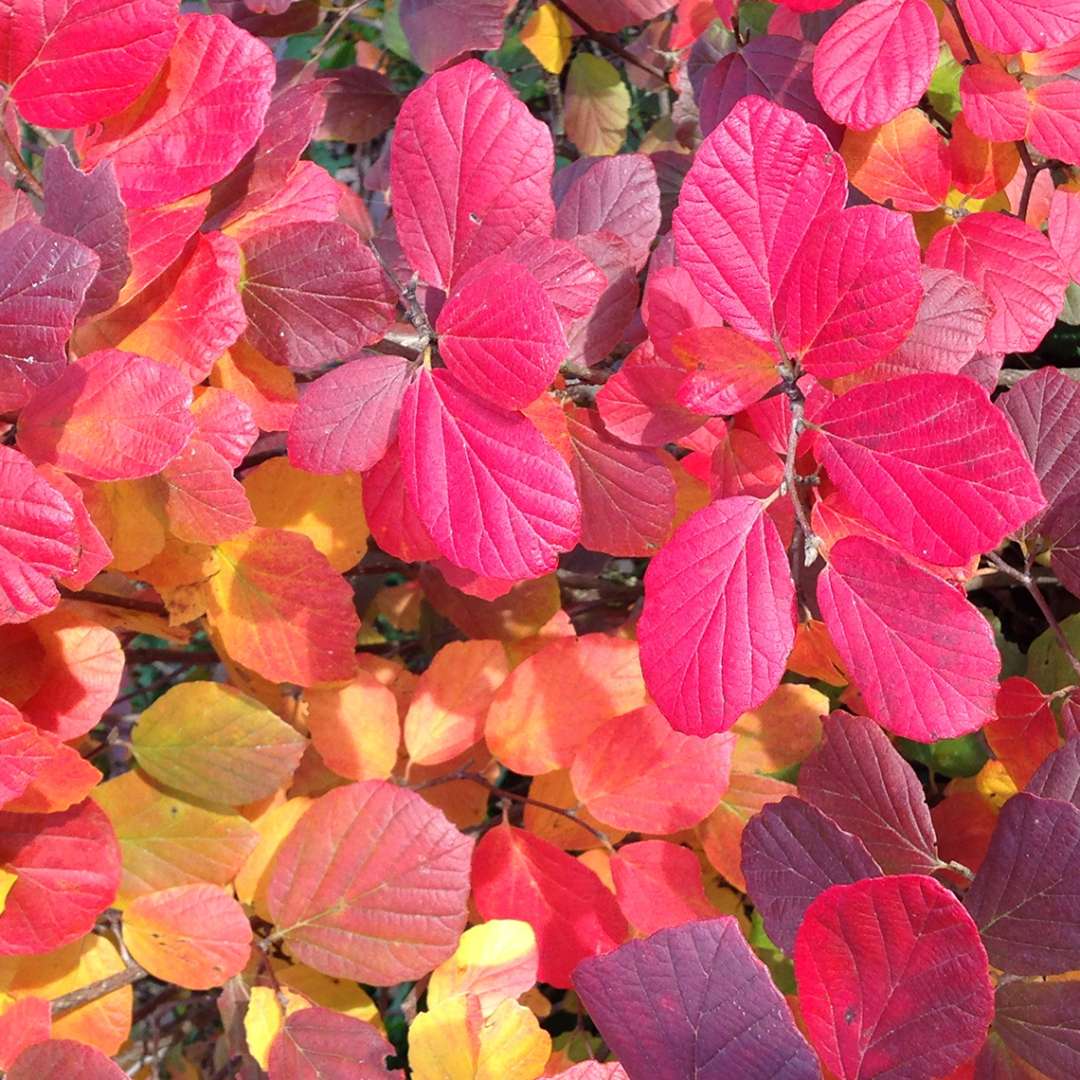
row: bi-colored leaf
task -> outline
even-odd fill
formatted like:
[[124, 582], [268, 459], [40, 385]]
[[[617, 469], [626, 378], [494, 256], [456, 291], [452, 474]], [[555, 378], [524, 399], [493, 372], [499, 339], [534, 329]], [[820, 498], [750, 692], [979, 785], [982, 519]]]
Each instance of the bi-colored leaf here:
[[63, 0], [59, 3], [31, 0], [8, 7], [0, 32], [0, 81], [11, 85], [10, 96], [27, 122], [54, 128], [70, 128], [99, 121], [122, 111], [136, 100], [151, 83], [168, 54], [177, 33], [177, 0], [149, 0], [139, 5], [137, 15], [126, 0]]
[[525, 417], [496, 408], [468, 395], [448, 371], [424, 372], [408, 387], [402, 405], [399, 440], [405, 481], [410, 501], [442, 553], [453, 563], [480, 575], [510, 580], [537, 577], [554, 569], [559, 554], [575, 545], [580, 527], [580, 508], [569, 467]]
[[869, 523], [917, 557], [938, 565], [962, 565], [974, 555], [993, 548], [1045, 506], [1036, 476], [1018, 441], [984, 391], [966, 377], [925, 373], [858, 387], [830, 403], [816, 419], [822, 428], [818, 448], [831, 480]]
[[166, 982], [194, 990], [203, 990], [223, 984], [243, 969], [249, 959], [252, 935], [251, 926], [239, 903], [223, 889], [205, 883], [179, 886], [140, 896], [126, 908], [123, 919], [124, 942], [133, 958], [152, 975]]
[[597, 820], [621, 830], [658, 834], [673, 833], [700, 823], [716, 806], [727, 788], [734, 740], [731, 735], [714, 735], [704, 738], [675, 731], [655, 707], [650, 705], [610, 720], [592, 733], [579, 747], [570, 774], [575, 793]]
[[241, 903], [251, 906], [259, 917], [269, 922], [270, 918], [266, 897], [274, 859], [282, 844], [313, 800], [305, 796], [295, 796], [253, 818], [251, 822], [258, 832], [258, 843], [244, 861], [233, 881], [234, 890]]
[[993, 1014], [993, 993], [986, 956], [975, 925], [953, 894], [931, 878], [920, 875], [898, 875], [834, 886], [820, 895], [810, 907], [795, 942], [795, 968], [801, 1011], [810, 1039], [827, 1067], [844, 1080], [874, 1077], [900, 1072], [914, 1080], [930, 1080], [947, 1074], [978, 1052]]
[[49, 952], [90, 932], [98, 915], [114, 901], [120, 877], [120, 853], [111, 823], [95, 804], [87, 800], [66, 811], [53, 814], [25, 814], [0, 812], [0, 864], [17, 878], [6, 899], [0, 919], [0, 955], [19, 955]]
[[571, 63], [565, 90], [565, 127], [567, 136], [583, 155], [598, 156], [616, 154], [625, 141], [630, 117], [630, 94], [618, 69], [606, 60], [587, 52], [579, 52]]
[[938, 59], [939, 39], [936, 17], [925, 0], [868, 0], [844, 12], [825, 32], [814, 55], [814, 91], [826, 111], [836, 121], [860, 132], [885, 123], [917, 104], [927, 89]]
[[920, 781], [878, 725], [865, 718], [838, 711], [825, 718], [823, 743], [803, 762], [798, 779], [800, 796], [828, 815], [844, 829], [858, 837], [886, 873], [930, 873], [939, 866], [935, 833]]
[[85, 297], [100, 268], [99, 256], [83, 243], [47, 229], [32, 220], [21, 220], [0, 232], [0, 263], [5, 269], [0, 291], [0, 406], [5, 412], [19, 409], [39, 390], [62, 374], [68, 360], [65, 347]]
[[65, 1039], [51, 1039], [31, 1046], [24, 1050], [6, 1074], [7, 1080], [40, 1080], [44, 1077], [76, 1076], [83, 1080], [123, 1080], [128, 1074], [98, 1050], [77, 1041]]
[[493, 256], [478, 264], [461, 281], [442, 309], [436, 324], [441, 358], [460, 385], [499, 407], [518, 410], [530, 404], [549, 386], [569, 349], [558, 314], [542, 285], [525, 267], [503, 256]]
[[504, 824], [487, 831], [477, 846], [472, 867], [473, 899], [483, 919], [516, 919], [529, 923], [536, 935], [539, 957], [538, 978], [558, 987], [569, 987], [571, 974], [582, 959], [612, 950], [627, 936], [628, 928], [614, 896], [591, 869], [553, 845], [521, 829]]
[[263, 705], [225, 684], [197, 681], [173, 686], [140, 715], [132, 735], [132, 748], [139, 765], [158, 782], [199, 799], [231, 805], [246, 804], [268, 796], [291, 780], [306, 743], [302, 736]]
[[627, 919], [640, 934], [649, 935], [658, 930], [695, 920], [714, 917], [719, 913], [706, 897], [699, 858], [688, 848], [664, 840], [646, 840], [626, 844], [619, 848], [611, 860], [611, 872], [619, 905]]
[[299, 1010], [286, 1016], [281, 1030], [270, 1047], [269, 1074], [272, 1080], [347, 1080], [350, 1074], [362, 1080], [401, 1080], [403, 1073], [386, 1068], [386, 1059], [393, 1054], [393, 1048], [377, 1028], [370, 1024], [327, 1008], [314, 1007]]
[[465, 923], [472, 841], [457, 831], [442, 814], [416, 794], [379, 780], [334, 789], [315, 801], [282, 846], [275, 861], [268, 896], [270, 910], [291, 956], [327, 974], [383, 986], [419, 978], [453, 954]]
[[700, 736], [729, 729], [745, 711], [759, 706], [778, 686], [795, 637], [795, 596], [786, 555], [773, 521], [765, 513], [765, 504], [749, 495], [720, 500], [693, 515], [649, 565], [645, 581], [645, 605], [638, 626], [643, 674], [653, 699], [676, 730]]
[[401, 356], [367, 353], [323, 375], [308, 385], [289, 426], [288, 451], [290, 462], [307, 472], [336, 474], [347, 471], [364, 471], [372, 467], [384, 456], [396, 437], [402, 398], [415, 369]]
[[33, 397], [21, 413], [18, 431], [18, 445], [35, 462], [53, 464], [65, 471], [92, 480], [109, 481], [155, 475], [180, 452], [196, 428], [190, 412], [191, 386], [177, 370], [144, 357], [115, 350], [102, 350], [74, 360], [57, 379]]
[[672, 343], [672, 351], [680, 363], [689, 373], [678, 389], [678, 402], [685, 407], [703, 415], [727, 416], [735, 415], [762, 398], [779, 380], [775, 355], [757, 343], [727, 327], [714, 326], [688, 329], [678, 334]]
[[170, 532], [179, 540], [194, 544], [219, 544], [248, 530], [257, 522], [242, 485], [234, 474], [233, 468], [212, 446], [195, 436], [161, 473], [161, 483], [164, 488], [164, 506]]
[[275, 77], [274, 58], [267, 46], [219, 15], [186, 14], [178, 19], [179, 31], [162, 72], [149, 94], [131, 95], [132, 104], [125, 111], [77, 134], [76, 142], [85, 168], [111, 158], [126, 205], [130, 208], [156, 207], [191, 195], [225, 177], [253, 145], [261, 131]]
[[509, 768], [528, 775], [538, 775], [571, 765], [579, 747], [606, 721], [644, 706], [647, 699], [636, 642], [597, 634], [555, 640], [521, 662], [501, 685], [488, 711], [485, 733], [488, 746], [499, 760]]
[[959, 12], [966, 26], [976, 41], [999, 53], [1038, 52], [1050, 46], [1059, 45], [1080, 34], [1080, 7], [1075, 0], [1043, 0], [1037, 5], [1025, 0], [959, 0]]
[[769, 804], [748, 822], [742, 836], [742, 872], [749, 895], [762, 918], [768, 937], [790, 955], [794, 949], [796, 934], [812, 901], [828, 887], [880, 876], [880, 869], [859, 838], [841, 829], [835, 822], [813, 806], [797, 798], [786, 797], [777, 803]]
[[213, 626], [221, 635], [230, 657], [268, 679], [304, 685], [350, 678], [355, 668], [355, 641], [359, 626], [351, 588], [306, 536], [280, 529], [255, 528], [216, 548], [219, 570], [207, 585], [208, 615]]
[[5, 701], [0, 700], [0, 807], [21, 795], [54, 756], [55, 748], [46, 736], [33, 725], [24, 720], [20, 712]]
[[829, 563], [819, 579], [817, 593], [824, 621], [848, 672], [862, 694], [871, 717], [892, 733], [924, 742], [976, 732], [992, 718], [1000, 660], [989, 623], [962, 595], [940, 578], [918, 568], [874, 540], [850, 536], [837, 542], [830, 551]]
[[737, 1076], [749, 1080], [813, 1080], [820, 1077], [820, 1067], [763, 963], [754, 955], [734, 917], [728, 916], [662, 930], [643, 940], [632, 941], [608, 955], [585, 961], [575, 972], [574, 985], [605, 1040], [630, 1076], [674, 1080], [695, 1076], [708, 1080]]
[[1072, 970], [1080, 966], [1080, 906], [1076, 901], [1075, 882], [1080, 869], [1080, 810], [1073, 804], [1021, 792], [1008, 800], [1002, 809], [985, 859], [964, 901], [978, 927], [993, 965], [1007, 972], [1022, 975], [1048, 975]]
[[470, 60], [435, 75], [405, 100], [396, 125], [391, 169], [396, 232], [406, 257], [424, 281], [446, 290], [460, 274], [488, 256], [502, 252], [517, 240], [550, 236], [555, 214], [549, 188], [554, 165], [552, 144], [546, 124], [532, 116], [495, 71], [478, 61]]

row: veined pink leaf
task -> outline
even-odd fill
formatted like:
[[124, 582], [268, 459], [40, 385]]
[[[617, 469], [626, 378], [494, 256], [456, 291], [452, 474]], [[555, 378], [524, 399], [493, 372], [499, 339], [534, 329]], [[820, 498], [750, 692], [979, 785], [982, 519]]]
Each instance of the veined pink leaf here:
[[0, 624], [27, 621], [53, 609], [61, 599], [54, 580], [75, 572], [79, 559], [79, 537], [74, 513], [62, 493], [48, 483], [37, 471], [30, 460], [13, 448], [0, 447], [0, 505], [3, 511], [4, 528], [0, 540]]
[[376, 464], [395, 440], [402, 398], [415, 370], [409, 362], [400, 357], [372, 352], [364, 354], [321, 376], [307, 387], [293, 416], [288, 435], [289, 461], [308, 472], [337, 474], [348, 471], [365, 471]]
[[845, 831], [817, 808], [798, 798], [788, 796], [775, 803], [769, 803], [747, 823], [742, 835], [742, 871], [749, 895], [760, 914], [769, 937], [789, 955], [793, 953], [797, 932], [812, 901], [828, 887], [880, 876], [882, 872], [859, 838]]
[[1048, 233], [1051, 243], [1068, 271], [1070, 278], [1075, 281], [1080, 277], [1080, 193], [1061, 187], [1055, 189], [1051, 201], [1048, 220]]
[[878, 725], [866, 718], [837, 711], [823, 720], [823, 741], [801, 765], [798, 780], [799, 795], [831, 817], [842, 828], [859, 837], [885, 873], [930, 873], [940, 865], [936, 852], [936, 836], [920, 781]]
[[0, 266], [4, 267], [0, 289], [0, 410], [7, 412], [21, 408], [38, 389], [48, 384], [61, 373], [67, 361], [65, 346], [89, 288], [99, 270], [100, 261], [96, 253], [82, 243], [49, 230], [30, 220], [22, 220], [0, 233]]
[[826, 626], [848, 672], [862, 694], [871, 716], [889, 731], [924, 743], [976, 731], [992, 718], [1000, 660], [989, 623], [958, 591], [937, 577], [919, 569], [873, 540], [850, 536], [832, 545], [828, 565], [818, 580], [817, 596]]
[[574, 985], [604, 1038], [626, 1068], [628, 1076], [668, 1080], [739, 1078], [743, 1080], [812, 1080], [820, 1076], [820, 1067], [763, 963], [754, 955], [734, 917], [726, 916], [661, 930], [645, 939], [632, 941], [608, 954], [584, 961], [574, 973]]
[[675, 513], [676, 489], [673, 476], [654, 449], [624, 445], [606, 432], [597, 413], [593, 410], [573, 409], [567, 417], [572, 455], [570, 463], [581, 505], [581, 544], [589, 549], [619, 556], [648, 556], [654, 554], [669, 534]]
[[0, 31], [0, 82], [11, 84], [10, 96], [27, 122], [54, 128], [70, 128], [104, 119], [123, 110], [143, 93], [165, 60], [177, 34], [178, 0], [144, 0], [135, 12], [129, 0], [62, 0], [58, 3], [34, 0], [8, 5]]
[[702, 736], [729, 729], [743, 713], [761, 704], [778, 685], [795, 639], [795, 595], [785, 552], [776, 529], [761, 500], [742, 496], [718, 501], [691, 516], [650, 564], [645, 577], [645, 603], [638, 626], [642, 668], [648, 690], [675, 730]]
[[506, 8], [504, 0], [401, 0], [399, 9], [401, 26], [415, 61], [425, 72], [435, 71], [465, 52], [496, 50], [502, 45]]
[[965, 120], [971, 131], [988, 141], [997, 142], [1025, 139], [1027, 132], [1030, 104], [1026, 91], [1015, 76], [993, 63], [976, 63], [965, 67], [960, 83], [959, 89]]
[[923, 874], [871, 878], [825, 890], [811, 905], [795, 942], [795, 968], [801, 1011], [812, 1042], [827, 1067], [844, 1080], [902, 1074], [906, 1080], [928, 1080], [946, 1075], [978, 1052], [993, 1014], [993, 993], [985, 952], [975, 925], [960, 903], [945, 887]]
[[198, 438], [192, 438], [178, 455], [161, 471], [161, 479], [165, 487], [165, 510], [170, 529], [177, 538], [191, 543], [218, 544], [235, 537], [256, 524], [255, 516], [242, 484], [234, 474], [234, 467], [210, 444]]
[[674, 361], [673, 343], [676, 337], [684, 331], [721, 326], [723, 320], [701, 295], [692, 276], [680, 266], [668, 266], [658, 270], [653, 268], [648, 276], [641, 307], [641, 316], [658, 357], [667, 362]]
[[818, 452], [831, 480], [869, 523], [923, 560], [940, 565], [961, 565], [973, 556], [993, 548], [1045, 506], [1036, 475], [1020, 445], [985, 392], [968, 379], [956, 375], [928, 374], [908, 376], [861, 386], [834, 400], [819, 416]]
[[399, 438], [404, 478], [411, 503], [442, 553], [453, 562], [480, 575], [510, 580], [537, 577], [553, 569], [559, 554], [575, 545], [580, 531], [580, 508], [570, 469], [524, 416], [495, 408], [468, 395], [448, 371], [424, 372], [408, 387], [402, 405]]
[[978, 212], [967, 216], [937, 233], [927, 249], [925, 259], [928, 266], [954, 270], [973, 282], [994, 305], [994, 312], [980, 348], [985, 353], [1025, 352], [1034, 349], [1053, 325], [1062, 305], [1068, 274], [1045, 236], [1026, 223], [1008, 214]]
[[550, 133], [543, 122], [533, 117], [494, 70], [478, 61], [470, 60], [435, 75], [405, 100], [398, 118], [391, 167], [397, 235], [407, 259], [427, 283], [447, 290], [457, 275], [524, 238], [549, 237], [555, 215], [549, 189], [554, 162]]
[[904, 110], [916, 105], [926, 90], [938, 59], [939, 37], [935, 14], [924, 0], [865, 0], [844, 12], [823, 35], [814, 55], [814, 90], [825, 111], [838, 122], [860, 131], [886, 123]]
[[179, 32], [158, 82], [127, 109], [96, 127], [78, 131], [75, 141], [85, 167], [112, 158], [125, 203], [129, 208], [150, 207], [172, 202], [206, 188], [228, 174], [255, 142], [261, 130], [275, 76], [275, 63], [268, 47], [221, 16], [192, 14], [179, 17]]
[[454, 378], [464, 387], [495, 405], [509, 409], [522, 409], [536, 399], [551, 383], [569, 349], [557, 310], [536, 278], [520, 264], [497, 254], [478, 264], [461, 279], [439, 314], [436, 327], [439, 338], [439, 353]]
[[691, 921], [715, 917], [718, 910], [707, 900], [702, 879], [702, 868], [695, 853], [688, 848], [663, 840], [645, 840], [622, 845], [611, 860], [611, 873], [619, 906], [633, 927], [643, 935]]
[[843, 207], [846, 195], [846, 173], [842, 159], [833, 151], [824, 134], [797, 115], [756, 96], [740, 101], [702, 144], [684, 184], [673, 226], [680, 265], [691, 274], [705, 298], [734, 329], [758, 340], [772, 340], [774, 304], [782, 284], [809, 232], [821, 217]]
[[177, 370], [144, 357], [115, 350], [102, 350], [73, 361], [59, 378], [34, 397], [21, 412], [17, 443], [33, 461], [53, 464], [67, 472], [92, 480], [133, 479], [156, 474], [179, 453], [196, 428], [190, 410], [191, 386]]
[[1050, 46], [1059, 45], [1080, 34], [1080, 4], [1073, 0], [959, 0], [959, 10], [967, 28], [976, 41], [999, 53], [1038, 52]]

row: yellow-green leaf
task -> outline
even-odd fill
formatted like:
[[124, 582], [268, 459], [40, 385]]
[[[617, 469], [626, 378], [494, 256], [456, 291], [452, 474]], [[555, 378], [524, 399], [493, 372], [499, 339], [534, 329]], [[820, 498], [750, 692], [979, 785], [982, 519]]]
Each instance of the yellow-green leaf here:
[[617, 69], [607, 61], [588, 53], [579, 53], [571, 63], [566, 90], [565, 128], [567, 136], [582, 153], [592, 156], [612, 155], [618, 152], [626, 138], [630, 109], [630, 94]]

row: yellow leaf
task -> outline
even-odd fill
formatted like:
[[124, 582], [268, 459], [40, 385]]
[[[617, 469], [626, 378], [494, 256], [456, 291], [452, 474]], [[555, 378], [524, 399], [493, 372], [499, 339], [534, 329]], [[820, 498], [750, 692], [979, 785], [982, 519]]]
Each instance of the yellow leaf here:
[[[371, 1024], [381, 1032], [386, 1032], [377, 1006], [370, 996], [356, 983], [323, 974], [303, 964], [272, 960], [272, 966], [279, 984], [287, 994], [296, 994], [311, 1004], [329, 1009]], [[289, 1015], [294, 1010], [291, 1002], [286, 1011]]]
[[108, 544], [113, 554], [112, 568], [125, 572], [135, 570], [149, 562], [164, 548], [166, 537], [164, 499], [154, 478], [87, 485], [84, 491], [85, 504], [95, 524]]
[[553, 74], [560, 74], [567, 61], [571, 51], [573, 32], [572, 24], [565, 14], [551, 3], [542, 3], [530, 18], [520, 33], [521, 43], [530, 51], [545, 70]]
[[284, 1012], [273, 989], [261, 986], [251, 988], [249, 1002], [244, 1018], [244, 1030], [249, 1052], [263, 1070], [268, 1070], [270, 1046], [283, 1024]]
[[821, 717], [831, 711], [828, 697], [812, 687], [802, 684], [782, 684], [758, 708], [743, 714], [733, 728], [737, 735], [732, 768], [739, 773], [771, 773], [781, 771], [804, 760], [821, 740]]
[[18, 879], [18, 875], [0, 866], [0, 913], [2, 915], [6, 907], [6, 900], [9, 893]]
[[259, 526], [277, 528], [306, 535], [337, 571], [342, 572], [356, 565], [366, 551], [369, 533], [363, 513], [360, 477], [356, 474], [317, 475], [294, 468], [285, 457], [275, 457], [249, 471], [244, 479], [244, 486]]
[[976, 789], [981, 796], [1000, 809], [1019, 790], [1002, 761], [994, 759], [986, 761], [974, 779]]
[[305, 797], [295, 797], [278, 806], [273, 807], [251, 822], [259, 834], [259, 841], [237, 874], [234, 883], [236, 893], [241, 902], [254, 908], [256, 913], [267, 922], [272, 921], [267, 904], [266, 896], [273, 859], [281, 845], [313, 800]]
[[567, 136], [582, 153], [593, 156], [612, 155], [618, 152], [625, 139], [630, 115], [630, 94], [617, 69], [607, 61], [588, 53], [579, 53], [571, 63], [566, 90], [565, 128]]
[[485, 1020], [477, 998], [462, 997], [452, 999], [416, 1017], [409, 1031], [410, 1059], [414, 1080], [534, 1080], [542, 1074], [551, 1051], [551, 1037], [540, 1028], [537, 1018], [529, 1009], [511, 1000], [505, 1001]]
[[462, 935], [455, 953], [432, 971], [428, 988], [428, 1006], [433, 1008], [450, 999], [470, 995], [478, 999], [483, 1015], [490, 1015], [503, 1001], [516, 999], [535, 984], [537, 976], [537, 944], [534, 929], [526, 922], [510, 919], [496, 919], [470, 928]]

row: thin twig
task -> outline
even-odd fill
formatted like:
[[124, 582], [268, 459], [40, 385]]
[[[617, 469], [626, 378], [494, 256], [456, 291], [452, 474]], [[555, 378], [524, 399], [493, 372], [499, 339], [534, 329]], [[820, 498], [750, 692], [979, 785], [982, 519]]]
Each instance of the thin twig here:
[[1016, 215], [1021, 221], [1026, 221], [1035, 183], [1039, 174], [1045, 166], [1036, 165], [1032, 159], [1026, 144], [1023, 140], [1018, 140], [1015, 144], [1025, 171], [1025, 181], [1017, 208]]
[[51, 1000], [51, 1013], [54, 1020], [78, 1008], [147, 977], [147, 971], [133, 960], [123, 970]]
[[420, 338], [418, 351], [422, 352], [435, 335], [427, 315], [417, 297], [415, 280], [408, 284], [403, 283], [383, 256], [374, 242], [369, 240], [368, 246], [386, 277], [399, 294], [406, 308], [406, 313]]
[[974, 64], [979, 63], [978, 53], [959, 11], [957, 0], [945, 0], [946, 5], [949, 9], [968, 55], [968, 60], [960, 60], [964, 64]]
[[8, 132], [4, 119], [4, 110], [6, 106], [0, 109], [0, 144], [12, 163], [18, 171], [27, 188], [39, 198], [44, 198], [44, 193], [41, 183], [23, 158], [20, 149], [15, 145]]
[[652, 64], [639, 58], [623, 46], [616, 36], [598, 30], [582, 19], [565, 0], [551, 0], [554, 6], [580, 27], [585, 36], [603, 46], [629, 64], [637, 67], [663, 83], [667, 84], [667, 73]]
[[160, 615], [164, 617], [168, 617], [168, 612], [164, 604], [159, 601], [145, 600], [133, 597], [121, 596], [89, 590], [74, 591], [60, 585], [59, 592], [63, 598], [74, 601], [92, 603], [128, 610]]
[[364, 6], [366, 0], [358, 0], [344, 8], [333, 22], [323, 37], [314, 47], [308, 59], [289, 81], [289, 86], [293, 85], [305, 77], [307, 73], [317, 66], [322, 56], [329, 46], [336, 33], [351, 15]]

